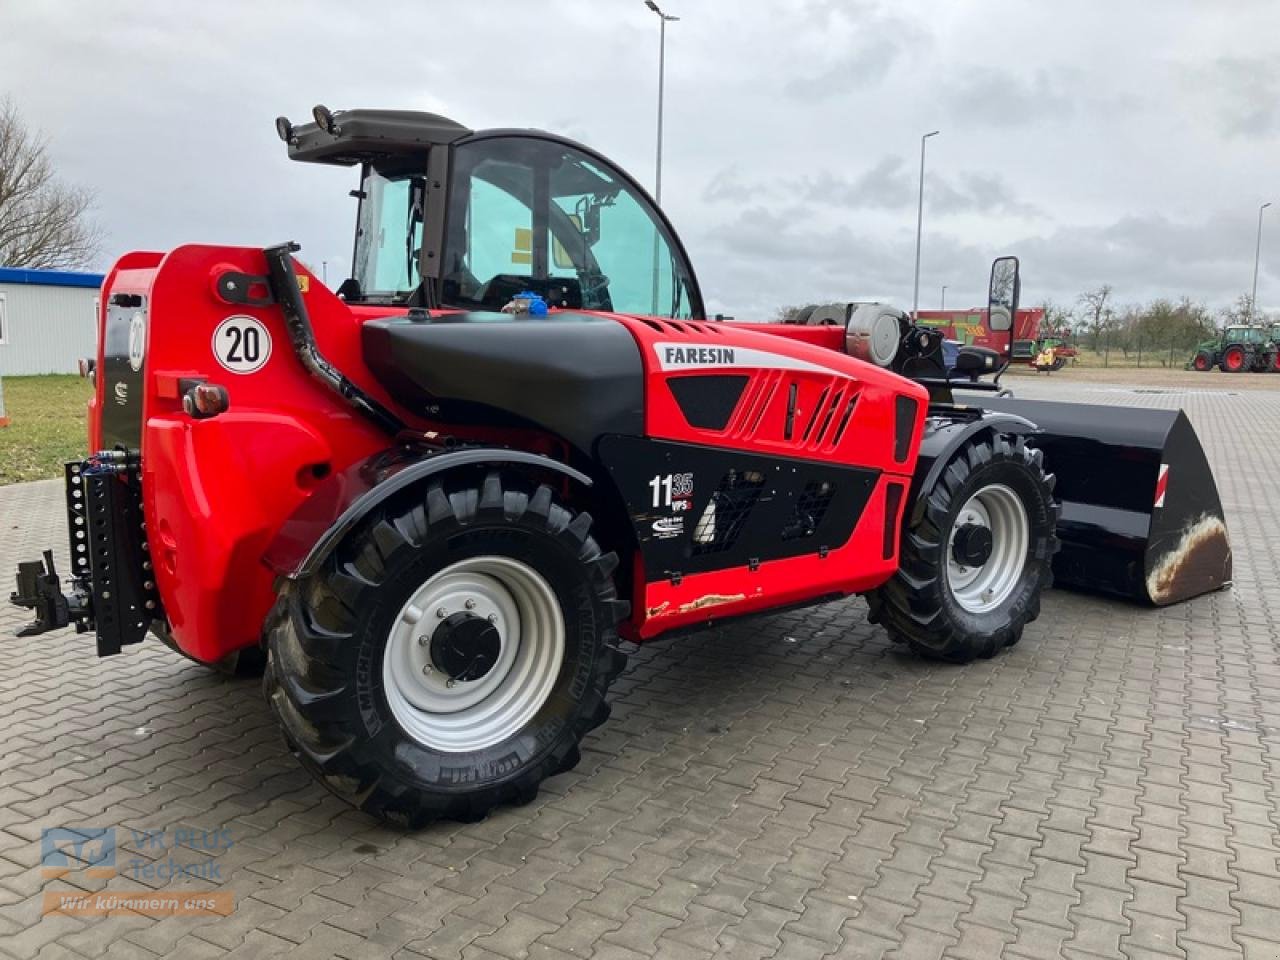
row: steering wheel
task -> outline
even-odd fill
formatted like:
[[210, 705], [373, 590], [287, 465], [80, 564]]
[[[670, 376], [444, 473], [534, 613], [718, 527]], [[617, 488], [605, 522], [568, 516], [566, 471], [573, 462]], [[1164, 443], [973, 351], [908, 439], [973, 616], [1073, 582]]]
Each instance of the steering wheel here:
[[609, 283], [609, 277], [601, 272], [579, 271], [578, 275], [581, 291], [583, 308], [600, 310], [608, 312], [612, 310], [612, 303], [608, 293]]

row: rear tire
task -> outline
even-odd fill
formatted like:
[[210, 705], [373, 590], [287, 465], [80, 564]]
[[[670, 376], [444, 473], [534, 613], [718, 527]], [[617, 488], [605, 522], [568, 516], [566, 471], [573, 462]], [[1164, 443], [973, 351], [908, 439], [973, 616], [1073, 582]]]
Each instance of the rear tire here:
[[533, 486], [494, 471], [475, 486], [433, 484], [424, 491], [380, 508], [309, 579], [285, 585], [268, 639], [269, 661], [263, 686], [292, 749], [313, 776], [339, 797], [373, 816], [411, 828], [438, 819], [479, 820], [497, 805], [532, 801], [542, 780], [577, 764], [579, 740], [608, 717], [606, 690], [626, 662], [617, 645], [616, 623], [627, 613], [611, 579], [617, 556], [603, 553], [590, 534], [591, 518], [557, 503], [549, 486]]
[[[1054, 477], [1044, 474], [1041, 451], [1028, 447], [1024, 438], [995, 435], [973, 439], [955, 454], [932, 490], [921, 491], [924, 512], [903, 534], [899, 570], [887, 583], [868, 595], [872, 621], [883, 625], [895, 641], [904, 642], [924, 657], [958, 663], [991, 657], [1020, 640], [1025, 624], [1039, 616], [1040, 594], [1052, 582], [1051, 561], [1059, 546], [1055, 532], [1059, 508], [1053, 497]], [[985, 528], [991, 535], [986, 559], [962, 565], [956, 560], [975, 528]]]
[[1227, 348], [1223, 353], [1219, 368], [1224, 372], [1231, 373], [1246, 372], [1251, 364], [1249, 356], [1243, 348], [1236, 344]]

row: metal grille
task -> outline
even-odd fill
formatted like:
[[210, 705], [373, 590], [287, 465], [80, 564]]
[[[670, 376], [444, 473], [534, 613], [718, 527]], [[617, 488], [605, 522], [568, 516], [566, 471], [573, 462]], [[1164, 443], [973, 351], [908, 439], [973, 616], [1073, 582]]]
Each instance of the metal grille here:
[[794, 540], [812, 536], [820, 525], [834, 497], [835, 484], [825, 482], [811, 482], [806, 485], [797, 502], [794, 514], [782, 532], [782, 540]]
[[697, 556], [725, 552], [733, 547], [759, 499], [764, 482], [764, 474], [754, 471], [731, 471], [724, 475], [696, 525], [693, 538], [693, 554]]

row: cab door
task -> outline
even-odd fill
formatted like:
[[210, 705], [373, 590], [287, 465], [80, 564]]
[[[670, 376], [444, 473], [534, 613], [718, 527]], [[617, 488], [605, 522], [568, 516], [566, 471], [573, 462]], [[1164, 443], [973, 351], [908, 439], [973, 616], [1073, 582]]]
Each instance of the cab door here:
[[500, 310], [515, 294], [528, 290], [541, 294], [550, 306], [688, 319], [703, 317], [702, 302], [688, 258], [665, 218], [637, 184], [603, 158], [579, 146], [546, 135], [481, 134], [455, 145], [451, 162], [449, 205], [446, 219], [440, 301], [446, 306], [477, 310]]

